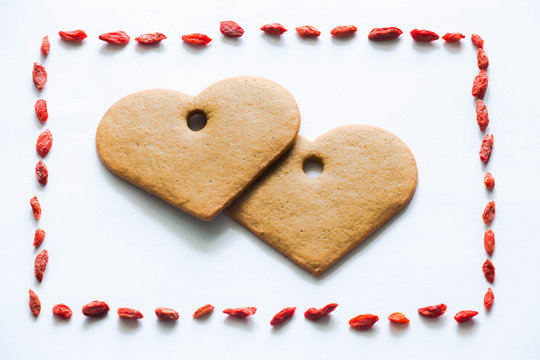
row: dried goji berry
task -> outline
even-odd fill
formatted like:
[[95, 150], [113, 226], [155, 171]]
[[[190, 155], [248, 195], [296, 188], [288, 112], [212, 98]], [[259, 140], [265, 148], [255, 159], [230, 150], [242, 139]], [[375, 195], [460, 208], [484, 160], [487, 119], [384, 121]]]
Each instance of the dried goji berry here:
[[220, 24], [220, 31], [224, 36], [231, 37], [241, 37], [244, 33], [244, 29], [237, 23], [233, 21], [221, 21]]
[[278, 23], [270, 23], [272, 24], [267, 24], [263, 25], [260, 29], [261, 30], [266, 34], [268, 35], [279, 36], [286, 32], [287, 30], [282, 24]]
[[48, 77], [47, 78], [47, 73], [43, 65], [42, 65], [35, 62], [34, 63], [32, 74], [33, 81], [37, 89], [41, 90], [42, 89], [43, 89], [47, 81]]
[[34, 272], [36, 279], [40, 282], [42, 282], [44, 273], [46, 269], [46, 268], [49, 258], [47, 250], [43, 250], [36, 256], [34, 264]]
[[377, 315], [369, 314], [363, 314], [357, 316], [350, 319], [349, 322], [350, 327], [351, 327], [358, 330], [367, 330], [371, 328], [379, 319]]
[[489, 60], [486, 52], [481, 48], [479, 48], [477, 52], [477, 63], [479, 68], [484, 70], [488, 68], [489, 64]]
[[83, 306], [82, 311], [82, 312], [85, 316], [92, 317], [100, 317], [106, 315], [110, 309], [109, 308], [108, 304], [102, 301], [93, 301]]
[[476, 311], [469, 310], [465, 310], [457, 313], [454, 317], [454, 318], [458, 323], [462, 323], [470, 320], [479, 313]]
[[489, 160], [492, 152], [494, 141], [493, 135], [486, 135], [483, 139], [482, 141], [481, 148], [479, 152], [481, 162], [488, 163]]
[[204, 34], [197, 33], [193, 33], [193, 34], [184, 35], [181, 37], [183, 41], [191, 45], [200, 46], [204, 46], [210, 43], [212, 40], [211, 38]]
[[471, 36], [471, 40], [474, 45], [478, 48], [483, 48], [484, 44], [484, 40], [478, 35], [476, 34], [472, 34]]
[[36, 165], [35, 169], [36, 175], [38, 182], [42, 185], [46, 185], [48, 181], [48, 170], [45, 164], [41, 159]]
[[294, 315], [296, 308], [297, 307], [287, 307], [282, 310], [276, 314], [274, 316], [270, 322], [270, 326], [275, 326], [279, 325], [283, 323]]
[[491, 288], [488, 288], [488, 289], [484, 297], [484, 306], [487, 311], [491, 310], [492, 307], [494, 302], [494, 294]]
[[60, 38], [67, 41], [80, 41], [84, 40], [87, 36], [85, 32], [82, 30], [76, 30], [72, 31], [60, 31], [59, 34]]
[[224, 313], [230, 316], [238, 318], [244, 318], [255, 314], [258, 308], [254, 307], [243, 307], [239, 308], [228, 308], [222, 311]]
[[484, 245], [486, 253], [490, 256], [492, 256], [494, 251], [495, 245], [495, 237], [494, 233], [491, 229], [487, 231], [486, 231], [484, 235]]
[[35, 109], [36, 115], [38, 119], [41, 123], [45, 123], [46, 122], [48, 118], [48, 113], [46, 100], [40, 99], [36, 101], [35, 105]]
[[448, 42], [455, 42], [465, 38], [465, 35], [464, 35], [460, 33], [446, 33], [446, 34], [442, 36], [442, 39]]
[[404, 314], [399, 312], [394, 312], [396, 313], [393, 313], [388, 316], [388, 320], [389, 320], [394, 323], [404, 324], [408, 324], [410, 321]]
[[122, 45], [129, 43], [130, 37], [126, 32], [122, 31], [115, 31], [117, 32], [112, 32], [101, 34], [99, 37], [99, 39], [106, 42], [111, 44]]
[[492, 174], [492, 173], [489, 172], [485, 174], [484, 181], [485, 186], [488, 190], [492, 190], [494, 188], [495, 184], [495, 180]]
[[63, 304], [58, 304], [53, 307], [52, 311], [54, 315], [61, 318], [66, 320], [71, 318], [73, 313], [72, 311], [67, 305]]
[[142, 44], [153, 44], [158, 43], [167, 38], [164, 34], [157, 32], [153, 33], [143, 34], [135, 38], [136, 41]]
[[340, 38], [352, 36], [356, 33], [357, 29], [357, 27], [353, 25], [345, 25], [343, 26], [338, 26], [334, 27], [331, 31], [332, 36]]
[[178, 320], [179, 318], [179, 314], [176, 310], [169, 308], [163, 307], [160, 307], [156, 308], [155, 313], [158, 319], [163, 320]]
[[39, 298], [35, 292], [31, 290], [29, 290], [29, 305], [32, 315], [36, 316], [36, 317], [40, 314], [41, 308], [41, 303]]
[[33, 245], [36, 248], [38, 248], [43, 242], [45, 238], [45, 231], [39, 228], [37, 228], [35, 232], [34, 240]]
[[372, 29], [368, 35], [368, 39], [378, 41], [385, 40], [390, 40], [397, 39], [403, 32], [399, 28], [393, 27], [387, 27], [385, 28], [376, 28]]
[[437, 317], [442, 316], [445, 312], [447, 308], [448, 307], [444, 304], [437, 304], [439, 305], [428, 306], [421, 308], [418, 309], [418, 313], [422, 316], [427, 317]]
[[483, 212], [482, 217], [483, 220], [485, 224], [492, 222], [495, 215], [495, 203], [494, 201], [490, 201], [486, 206]]
[[206, 304], [199, 308], [194, 312], [193, 317], [194, 319], [198, 319], [206, 316], [214, 311], [215, 307], [209, 304]]
[[36, 220], [39, 220], [41, 215], [42, 211], [40, 204], [36, 196], [34, 196], [34, 197], [30, 199], [30, 203], [33, 214]]
[[483, 101], [479, 99], [478, 99], [476, 104], [476, 108], [477, 122], [481, 131], [484, 131], [487, 127], [489, 123], [489, 119], [487, 107]]
[[43, 37], [42, 42], [40, 49], [42, 54], [45, 56], [47, 56], [50, 50], [50, 42], [48, 36], [44, 36], [46, 37]]
[[143, 318], [143, 317], [142, 313], [138, 310], [130, 308], [118, 308], [117, 312], [120, 318], [124, 319], [135, 320]]
[[495, 268], [492, 262], [488, 259], [487, 258], [482, 267], [483, 272], [487, 281], [491, 283], [493, 283], [495, 278]]
[[304, 314], [305, 317], [310, 320], [315, 321], [319, 320], [327, 316], [337, 308], [338, 304], [336, 303], [331, 303], [324, 306], [325, 307], [319, 309], [315, 308], [309, 308]]
[[314, 27], [309, 25], [304, 25], [306, 26], [301, 26], [296, 28], [296, 31], [299, 36], [303, 38], [315, 38], [320, 37], [321, 33], [318, 29]]
[[488, 79], [487, 74], [485, 70], [480, 70], [479, 74], [474, 78], [472, 90], [472, 95], [475, 97], [482, 99], [485, 95], [487, 89], [488, 83]]
[[39, 155], [43, 157], [45, 157], [49, 152], [52, 146], [53, 139], [52, 136], [51, 132], [47, 129], [41, 133], [38, 137], [36, 144], [36, 150]]
[[424, 41], [429, 42], [434, 41], [439, 39], [439, 35], [432, 31], [426, 30], [413, 29], [410, 33], [412, 37], [415, 41]]

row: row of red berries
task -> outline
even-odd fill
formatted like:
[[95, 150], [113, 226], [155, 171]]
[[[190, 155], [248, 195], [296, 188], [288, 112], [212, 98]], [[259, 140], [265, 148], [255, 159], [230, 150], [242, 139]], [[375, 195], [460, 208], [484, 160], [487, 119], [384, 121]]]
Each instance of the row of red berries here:
[[[103, 301], [92, 301], [82, 307], [82, 314], [88, 317], [97, 318], [104, 317], [110, 310], [109, 305]], [[361, 330], [366, 330], [372, 327], [379, 319], [378, 315], [368, 314], [362, 314], [354, 317], [349, 320], [349, 325], [353, 328]], [[337, 308], [338, 304], [331, 303], [321, 308], [310, 308], [305, 311], [304, 315], [306, 319], [313, 321], [318, 321], [328, 316]], [[296, 307], [286, 307], [273, 316], [270, 322], [270, 326], [277, 326], [282, 324], [292, 318], [296, 310]], [[418, 309], [418, 313], [423, 317], [434, 318], [442, 316], [446, 312], [447, 306], [444, 304], [429, 306]], [[222, 311], [229, 316], [237, 318], [246, 318], [255, 314], [258, 308], [254, 307], [241, 307], [239, 308], [228, 308]], [[179, 313], [174, 309], [163, 307], [159, 307], [154, 310], [157, 318], [161, 320], [175, 321], [179, 319]], [[119, 317], [123, 319], [134, 320], [142, 319], [143, 315], [139, 310], [128, 308], [118, 308], [117, 312]], [[66, 320], [71, 318], [73, 314], [72, 310], [65, 304], [58, 304], [53, 307], [52, 311], [55, 316]], [[39, 316], [41, 309], [41, 304], [39, 299], [33, 291], [29, 289], [30, 297], [29, 305], [33, 316]], [[194, 320], [206, 317], [214, 311], [215, 307], [210, 304], [206, 304], [195, 311], [193, 315]], [[472, 319], [478, 312], [470, 310], [465, 310], [457, 313], [454, 318], [458, 323], [462, 323]], [[407, 324], [411, 321], [402, 313], [396, 312], [389, 315], [388, 319], [391, 323], [402, 324]]]

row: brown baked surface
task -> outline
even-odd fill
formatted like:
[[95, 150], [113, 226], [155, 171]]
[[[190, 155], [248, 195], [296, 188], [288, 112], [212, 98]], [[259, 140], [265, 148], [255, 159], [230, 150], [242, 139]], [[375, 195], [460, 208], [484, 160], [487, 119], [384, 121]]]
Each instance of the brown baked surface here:
[[[143, 91], [126, 96], [114, 104], [103, 116], [96, 133], [96, 144], [98, 153], [103, 162], [113, 173], [193, 215], [205, 220], [210, 220], [241, 193], [247, 187], [275, 160], [291, 146], [298, 132], [300, 121], [300, 114], [295, 100], [287, 90], [272, 81], [254, 77], [236, 77], [223, 80], [212, 85], [195, 97], [171, 90], [159, 89]], [[203, 111], [207, 118], [207, 125], [200, 131], [191, 131], [187, 125], [187, 118], [193, 111]]]
[[[349, 125], [336, 128], [324, 134], [314, 141], [299, 136], [292, 148], [226, 210], [229, 215], [304, 269], [315, 275], [321, 274], [364, 240], [399, 211], [412, 198], [417, 182], [417, 169], [414, 157], [405, 143], [389, 132], [377, 127], [361, 125]], [[324, 165], [323, 171], [318, 178], [310, 178], [303, 172], [303, 163], [308, 159], [316, 159]]]

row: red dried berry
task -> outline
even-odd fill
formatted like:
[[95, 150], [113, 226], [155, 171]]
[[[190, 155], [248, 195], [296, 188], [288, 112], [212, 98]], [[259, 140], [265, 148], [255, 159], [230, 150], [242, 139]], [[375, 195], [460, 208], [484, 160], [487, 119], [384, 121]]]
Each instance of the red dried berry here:
[[412, 37], [415, 41], [422, 41], [429, 42], [434, 41], [439, 39], [439, 35], [432, 31], [426, 30], [413, 29], [410, 33]]
[[479, 48], [477, 52], [477, 63], [479, 68], [485, 70], [488, 68], [489, 64], [489, 60], [486, 52], [481, 48]]
[[495, 278], [495, 268], [492, 262], [488, 259], [487, 258], [482, 267], [483, 272], [485, 277], [488, 282], [493, 283]]
[[194, 313], [193, 316], [194, 319], [199, 319], [206, 316], [214, 311], [215, 307], [209, 304], [206, 304], [197, 309]]
[[454, 318], [458, 323], [462, 323], [470, 320], [479, 313], [476, 311], [469, 310], [465, 310], [457, 313], [454, 317]]
[[336, 303], [331, 303], [324, 306], [325, 307], [319, 309], [315, 308], [309, 308], [304, 314], [305, 317], [310, 320], [315, 321], [319, 320], [327, 316], [337, 308], [338, 304]]
[[126, 32], [122, 31], [115, 31], [117, 32], [112, 32], [101, 34], [99, 37], [99, 39], [106, 42], [110, 44], [123, 45], [129, 43], [130, 37]]
[[488, 289], [484, 297], [484, 306], [487, 311], [491, 310], [492, 307], [494, 302], [494, 294], [491, 288], [488, 288]]
[[476, 34], [472, 34], [471, 36], [471, 40], [474, 45], [478, 48], [483, 48], [484, 44], [484, 40], [478, 35]]
[[487, 231], [486, 231], [484, 235], [484, 245], [486, 253], [490, 256], [492, 256], [494, 251], [495, 245], [495, 237], [494, 233], [491, 229]]
[[477, 122], [481, 131], [484, 131], [487, 127], [489, 123], [489, 117], [487, 107], [483, 101], [479, 99], [478, 99], [476, 104], [476, 108]]
[[204, 46], [210, 43], [212, 40], [211, 38], [204, 34], [197, 33], [193, 33], [193, 34], [184, 35], [181, 37], [183, 41], [191, 45], [200, 46]]
[[102, 301], [93, 301], [83, 306], [82, 311], [83, 315], [90, 317], [100, 317], [106, 315], [110, 309], [109, 308], [108, 304]]
[[39, 220], [41, 215], [42, 210], [39, 202], [36, 196], [34, 196], [34, 197], [30, 199], [30, 203], [33, 214], [36, 220]]
[[418, 312], [421, 316], [433, 318], [431, 317], [437, 317], [442, 316], [445, 312], [447, 308], [448, 307], [444, 304], [437, 304], [439, 305], [428, 306], [421, 308], [418, 309]]
[[45, 157], [49, 152], [52, 146], [53, 138], [51, 132], [47, 129], [41, 133], [38, 137], [36, 144], [36, 150], [39, 155], [43, 157]]
[[66, 41], [80, 41], [84, 40], [87, 36], [85, 32], [82, 30], [76, 30], [72, 31], [60, 31], [59, 34], [60, 38]]
[[446, 34], [442, 36], [442, 39], [448, 42], [454, 42], [459, 41], [465, 38], [465, 35], [464, 35], [460, 33], [446, 33]]
[[163, 320], [178, 320], [179, 318], [179, 314], [176, 310], [169, 308], [163, 307], [159, 307], [155, 309], [155, 313], [158, 319]]
[[230, 316], [238, 318], [244, 318], [255, 314], [258, 308], [254, 307], [242, 307], [240, 308], [230, 308], [223, 310], [223, 314], [224, 313]]
[[43, 250], [36, 256], [34, 264], [34, 272], [36, 279], [40, 282], [42, 282], [44, 273], [46, 269], [46, 268], [49, 258], [47, 250]]
[[393, 27], [388, 27], [384, 28], [376, 28], [372, 29], [368, 35], [369, 40], [380, 41], [397, 39], [403, 32], [399, 28]]
[[48, 36], [44, 36], [46, 37], [43, 37], [42, 42], [40, 49], [42, 54], [46, 57], [49, 53], [50, 49], [50, 42]]
[[331, 31], [331, 35], [338, 38], [341, 38], [353, 36], [356, 32], [357, 31], [357, 27], [353, 25], [346, 25], [342, 26], [338, 26], [334, 27]]
[[490, 201], [486, 206], [483, 212], [482, 217], [483, 220], [485, 224], [492, 222], [495, 215], [495, 203], [494, 201]]
[[46, 185], [48, 181], [48, 170], [45, 164], [41, 159], [36, 165], [35, 171], [38, 182], [42, 185]]
[[485, 163], [488, 163], [489, 160], [492, 152], [494, 141], [493, 135], [486, 135], [483, 139], [479, 153], [480, 157], [480, 160]]
[[377, 315], [369, 314], [363, 314], [352, 318], [349, 322], [350, 327], [351, 327], [358, 330], [367, 330], [371, 328], [379, 319]]
[[153, 33], [143, 34], [135, 38], [136, 41], [142, 44], [153, 44], [158, 43], [167, 38], [164, 34], [157, 32]]
[[33, 245], [36, 248], [38, 248], [43, 242], [45, 238], [45, 231], [39, 228], [37, 228], [35, 232], [34, 240]]
[[41, 123], [45, 123], [48, 118], [47, 102], [41, 99], [36, 101], [35, 105], [35, 109], [36, 115], [38, 119]]
[[488, 172], [488, 173], [485, 174], [484, 181], [485, 187], [489, 190], [493, 190], [493, 189], [495, 185], [495, 180], [492, 174]]
[[33, 316], [37, 317], [40, 313], [41, 309], [41, 303], [36, 293], [31, 290], [29, 290], [29, 307]]
[[393, 313], [388, 316], [388, 320], [394, 323], [404, 324], [408, 324], [410, 321], [404, 314], [399, 312], [394, 312], [396, 313]]
[[272, 24], [268, 24], [264, 25], [260, 28], [265, 34], [275, 36], [279, 36], [286, 32], [287, 30], [282, 24], [278, 23], [270, 23]]
[[224, 36], [229, 37], [241, 37], [244, 33], [244, 29], [237, 23], [233, 21], [221, 21], [220, 24], [220, 31]]
[[320, 36], [321, 32], [316, 28], [312, 26], [306, 25], [304, 26], [298, 27], [297, 26], [296, 31], [299, 36], [303, 38], [316, 38]]
[[33, 81], [37, 89], [42, 90], [44, 87], [46, 83], [48, 78], [47, 73], [43, 65], [39, 64], [35, 62], [33, 68], [32, 75]]
[[485, 70], [480, 70], [479, 74], [474, 78], [472, 90], [472, 95], [475, 97], [482, 99], [485, 95], [487, 89], [488, 83], [488, 79], [487, 74]]
[[118, 308], [117, 312], [119, 317], [122, 319], [135, 320], [137, 320], [143, 318], [143, 317], [142, 313], [138, 310], [130, 308]]
[[277, 326], [283, 323], [289, 319], [294, 315], [296, 308], [297, 307], [287, 307], [282, 310], [276, 314], [274, 316], [270, 322], [271, 327], [272, 326]]
[[72, 311], [67, 305], [63, 304], [58, 304], [53, 307], [52, 311], [54, 315], [62, 319], [66, 320], [71, 318], [73, 313]]

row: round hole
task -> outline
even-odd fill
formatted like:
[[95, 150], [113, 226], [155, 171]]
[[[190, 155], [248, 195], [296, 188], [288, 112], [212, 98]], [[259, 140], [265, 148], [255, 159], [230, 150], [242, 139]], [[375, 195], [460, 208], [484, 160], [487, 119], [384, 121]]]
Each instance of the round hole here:
[[190, 130], [194, 131], [196, 132], [201, 130], [206, 126], [207, 122], [207, 118], [205, 114], [203, 112], [199, 111], [195, 111], [195, 112], [190, 113], [187, 119], [187, 124]]
[[314, 178], [316, 178], [320, 176], [323, 170], [323, 166], [321, 162], [319, 160], [315, 159], [309, 159], [304, 162], [303, 166], [303, 170], [305, 174], [309, 177]]

